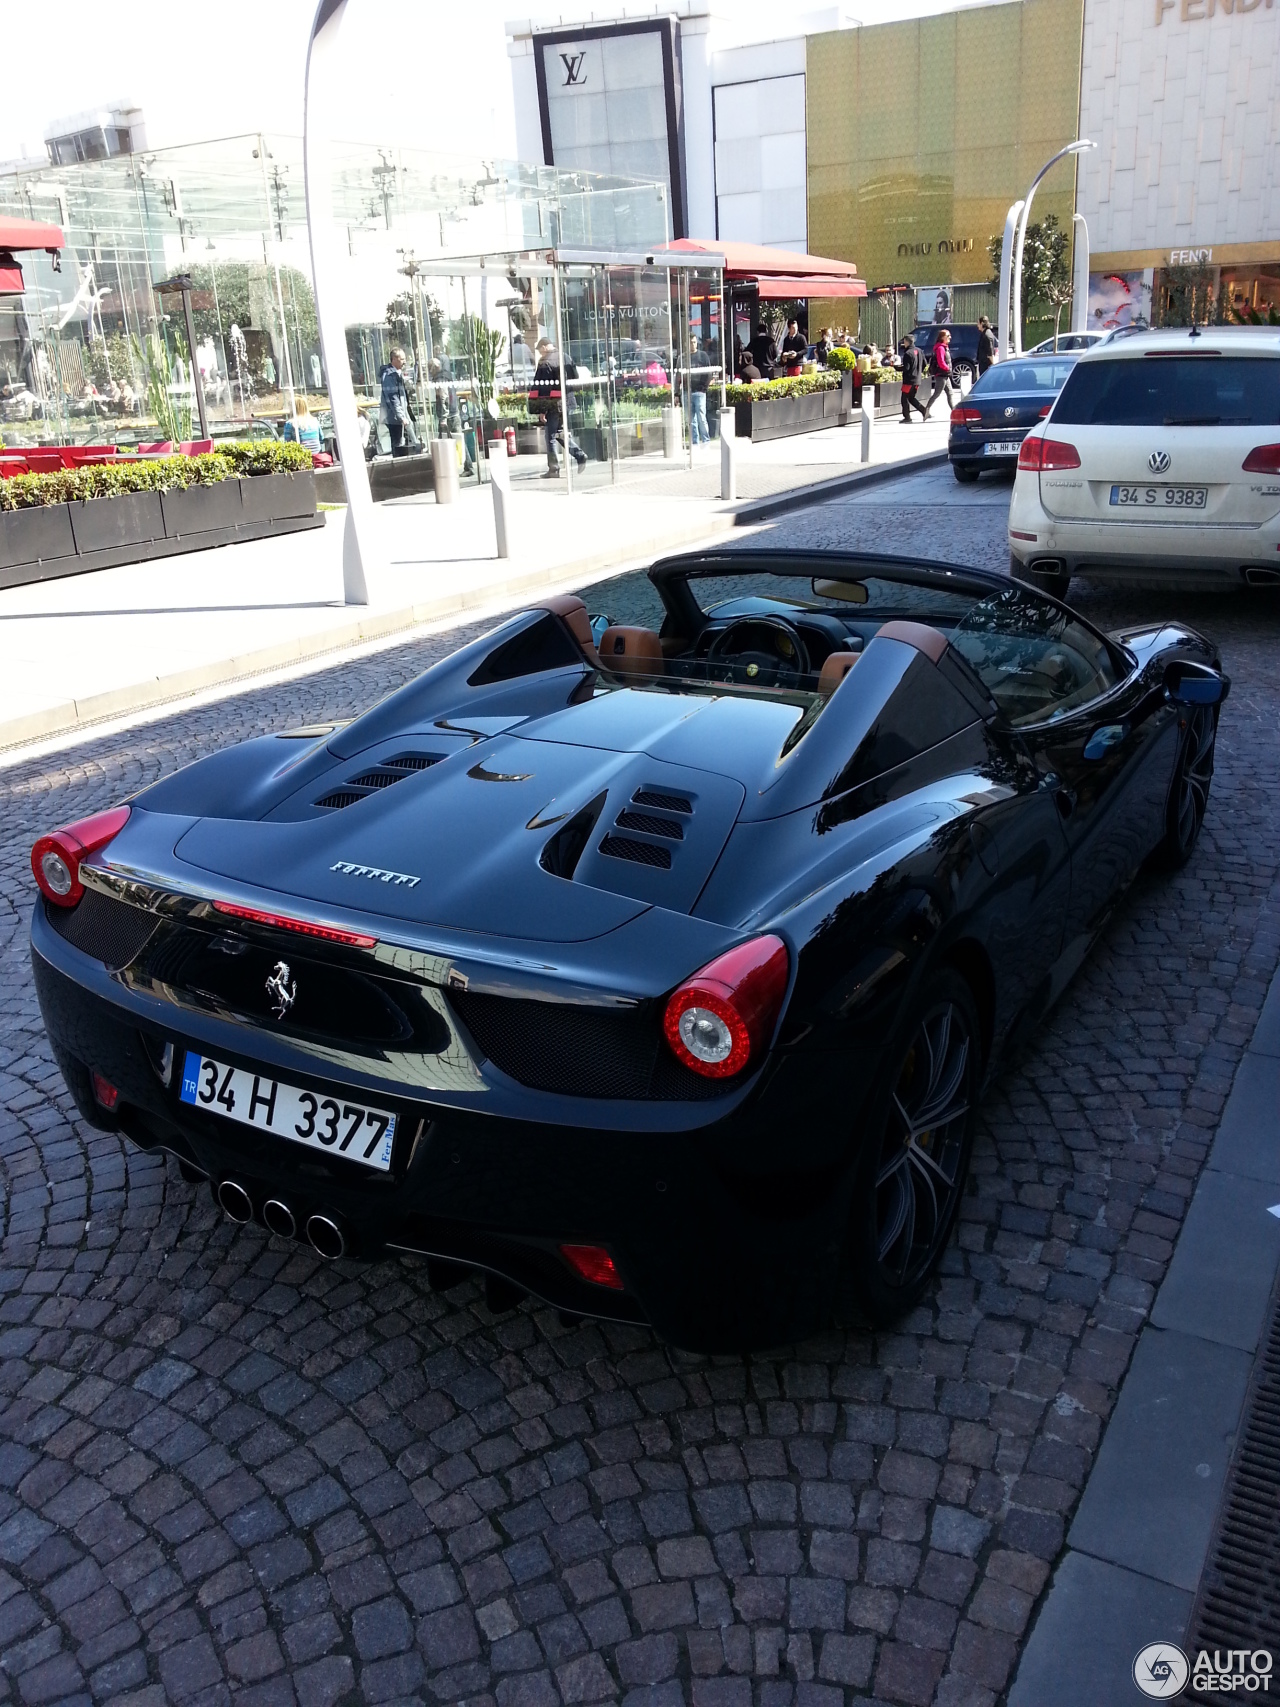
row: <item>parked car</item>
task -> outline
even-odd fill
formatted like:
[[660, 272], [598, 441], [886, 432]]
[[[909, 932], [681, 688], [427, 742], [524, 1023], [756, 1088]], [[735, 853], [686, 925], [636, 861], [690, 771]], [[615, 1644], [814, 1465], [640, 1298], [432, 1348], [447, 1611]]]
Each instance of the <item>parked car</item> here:
[[953, 323], [944, 325], [925, 324], [917, 325], [912, 334], [913, 341], [924, 357], [926, 373], [940, 333], [945, 330], [951, 334], [951, 358], [957, 377], [964, 373], [977, 376], [979, 328], [976, 323]]
[[1027, 432], [1045, 418], [1077, 359], [1074, 355], [1013, 358], [992, 366], [974, 385], [962, 403], [951, 411], [948, 456], [956, 479], [962, 483], [975, 481], [984, 469], [1014, 470], [1021, 443]]
[[1129, 579], [1215, 586], [1280, 585], [1280, 333], [1271, 328], [1216, 328], [1135, 332], [1080, 355], [1046, 422], [1023, 441], [1010, 509], [1009, 536], [1012, 571], [1062, 596], [1075, 573], [1089, 569]]
[[1029, 355], [1054, 354], [1069, 352], [1079, 353], [1094, 347], [1108, 337], [1108, 332], [1100, 330], [1091, 331], [1087, 330], [1080, 332], [1061, 332], [1056, 340], [1051, 337], [1044, 340], [1025, 353]]
[[875, 556], [763, 550], [690, 554], [651, 567], [663, 631], [595, 619], [570, 595], [513, 615], [353, 721], [283, 731], [216, 752], [94, 817], [38, 838], [31, 965], [53, 1052], [82, 1117], [204, 1178], [225, 1213], [332, 1257], [421, 1252], [433, 1287], [480, 1268], [500, 1309], [523, 1287], [569, 1312], [649, 1324], [674, 1343], [710, 1352], [792, 1343], [824, 1325], [848, 1277], [872, 1321], [896, 1319], [918, 1299], [944, 1253], [961, 1203], [982, 1090], [1005, 1043], [1030, 1027], [1075, 970], [1130, 878], [1153, 851], [1177, 865], [1191, 856], [1206, 807], [1223, 679], [1214, 646], [1172, 621], [1113, 636], [1001, 573]]

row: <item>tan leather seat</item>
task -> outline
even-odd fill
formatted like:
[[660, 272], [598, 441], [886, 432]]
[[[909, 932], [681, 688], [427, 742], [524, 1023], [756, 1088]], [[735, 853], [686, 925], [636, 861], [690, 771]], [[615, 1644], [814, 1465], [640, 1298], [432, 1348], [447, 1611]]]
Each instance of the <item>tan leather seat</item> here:
[[874, 637], [894, 639], [914, 647], [937, 664], [948, 646], [948, 639], [942, 632], [931, 626], [908, 620], [895, 620], [883, 624]]
[[836, 651], [828, 655], [821, 668], [818, 679], [818, 693], [828, 697], [835, 692], [847, 675], [859, 661], [861, 654], [849, 651]]
[[551, 596], [527, 608], [548, 610], [560, 616], [579, 644], [591, 665], [597, 665], [599, 661], [587, 609], [582, 599], [573, 594]]
[[639, 675], [652, 676], [665, 674], [665, 662], [658, 633], [647, 628], [617, 625], [606, 630], [601, 640], [599, 648], [601, 666], [608, 671], [625, 676]]

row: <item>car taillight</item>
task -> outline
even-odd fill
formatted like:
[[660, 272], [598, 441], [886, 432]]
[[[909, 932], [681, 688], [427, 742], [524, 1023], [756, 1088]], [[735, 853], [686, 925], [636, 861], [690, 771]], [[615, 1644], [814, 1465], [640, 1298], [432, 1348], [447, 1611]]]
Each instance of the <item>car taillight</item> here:
[[1075, 447], [1068, 443], [1032, 435], [1024, 439], [1019, 452], [1018, 469], [1034, 471], [1077, 468], [1081, 466], [1079, 456]]
[[741, 1071], [770, 1038], [788, 985], [789, 957], [785, 942], [770, 934], [753, 940], [718, 957], [680, 985], [667, 1002], [663, 1022], [665, 1038], [679, 1060], [694, 1071], [709, 1078], [727, 1078]]
[[622, 1290], [623, 1283], [612, 1257], [605, 1247], [565, 1244], [560, 1247], [561, 1254], [580, 1277], [592, 1284], [603, 1286], [615, 1290]]
[[1053, 404], [1048, 404], [1040, 409], [1038, 418], [1042, 420], [1048, 417], [1052, 408]]
[[216, 911], [231, 917], [273, 928], [291, 931], [315, 939], [347, 946], [369, 948], [378, 944], [376, 936], [324, 926], [284, 915], [215, 899], [213, 906]]
[[128, 806], [120, 806], [97, 814], [40, 837], [32, 847], [31, 860], [33, 875], [43, 895], [53, 904], [67, 908], [76, 906], [85, 892], [80, 877], [80, 865], [83, 860], [106, 845], [122, 830], [132, 811]]
[[1242, 471], [1273, 475], [1280, 474], [1280, 444], [1271, 444], [1257, 447], [1248, 454], [1242, 465]]
[[957, 406], [951, 410], [950, 419], [952, 425], [969, 425], [981, 421], [981, 413], [979, 409], [965, 406]]

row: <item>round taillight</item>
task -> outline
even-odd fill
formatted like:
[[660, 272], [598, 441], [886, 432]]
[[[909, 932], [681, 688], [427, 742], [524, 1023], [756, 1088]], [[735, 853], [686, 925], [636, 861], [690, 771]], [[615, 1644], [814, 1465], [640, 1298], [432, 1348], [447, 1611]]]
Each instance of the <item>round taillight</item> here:
[[40, 870], [43, 881], [41, 886], [60, 899], [68, 896], [75, 880], [71, 871], [61, 853], [55, 849], [49, 848], [41, 855]]
[[669, 999], [664, 1014], [663, 1031], [674, 1054], [687, 1067], [707, 1078], [729, 1078], [742, 1071], [771, 1038], [789, 982], [789, 954], [783, 940], [771, 935], [749, 941], [717, 958], [679, 986]]

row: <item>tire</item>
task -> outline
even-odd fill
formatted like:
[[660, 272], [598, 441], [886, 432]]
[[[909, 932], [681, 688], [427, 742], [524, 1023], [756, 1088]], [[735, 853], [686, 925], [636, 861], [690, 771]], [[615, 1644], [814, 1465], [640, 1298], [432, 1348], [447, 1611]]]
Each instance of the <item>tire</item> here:
[[1217, 720], [1217, 707], [1198, 706], [1188, 708], [1186, 728], [1170, 788], [1166, 817], [1166, 831], [1157, 853], [1158, 862], [1167, 869], [1176, 870], [1187, 864], [1196, 846], [1204, 818], [1214, 766]]
[[971, 468], [959, 463], [953, 462], [951, 466], [955, 478], [959, 483], [966, 484], [973, 483], [978, 480], [980, 471], [975, 468]]
[[982, 1074], [981, 1025], [970, 986], [957, 972], [946, 969], [929, 980], [913, 1000], [885, 1056], [890, 1064], [886, 1081], [872, 1108], [867, 1140], [857, 1171], [850, 1220], [848, 1257], [854, 1291], [865, 1315], [877, 1326], [892, 1322], [916, 1304], [938, 1266], [957, 1215], [970, 1160]]

